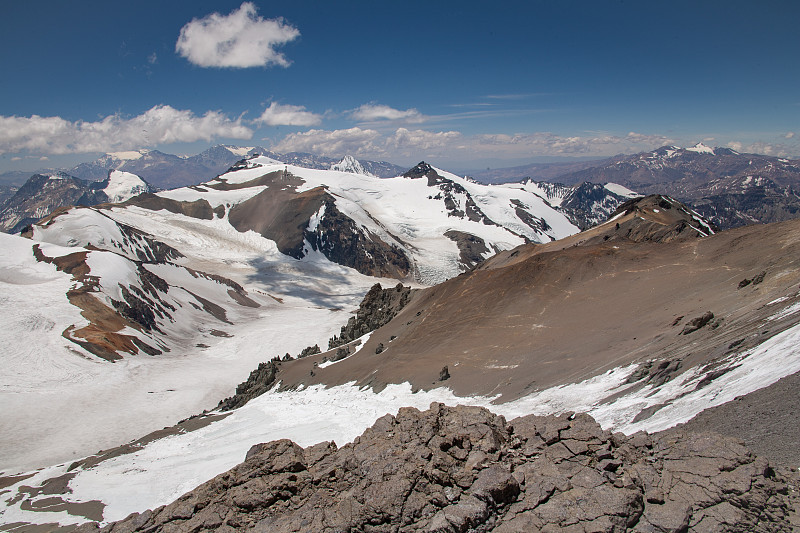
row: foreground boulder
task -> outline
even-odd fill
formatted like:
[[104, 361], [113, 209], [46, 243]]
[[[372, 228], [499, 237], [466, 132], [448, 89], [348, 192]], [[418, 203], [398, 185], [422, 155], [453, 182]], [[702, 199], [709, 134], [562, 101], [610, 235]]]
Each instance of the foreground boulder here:
[[[448, 407], [434, 403], [425, 413], [412, 408], [402, 408], [396, 417], [385, 415], [354, 442], [339, 449], [330, 441], [303, 449], [288, 439], [253, 446], [242, 464], [196, 488], [173, 503], [103, 527], [102, 532], [187, 532], [248, 530], [270, 532], [503, 532], [554, 531], [595, 532], [735, 531], [762, 532], [789, 531], [786, 483], [760, 458], [754, 456], [735, 440], [713, 434], [674, 434], [656, 439], [644, 433], [626, 436], [605, 431], [588, 415], [528, 416], [507, 421], [480, 407]], [[95, 523], [79, 527], [80, 532], [97, 531]]]

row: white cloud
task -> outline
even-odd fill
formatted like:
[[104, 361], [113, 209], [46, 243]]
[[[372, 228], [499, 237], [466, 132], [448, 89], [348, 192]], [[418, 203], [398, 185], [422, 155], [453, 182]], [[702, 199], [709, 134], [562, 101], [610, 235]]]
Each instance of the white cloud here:
[[734, 141], [727, 143], [727, 147], [732, 149], [738, 152], [742, 152], [743, 150], [743, 143], [735, 141]]
[[25, 151], [53, 154], [103, 152], [182, 142], [209, 141], [217, 137], [240, 139], [250, 139], [254, 131], [241, 124], [241, 118], [232, 120], [218, 111], [209, 111], [200, 117], [188, 110], [179, 110], [167, 105], [161, 105], [152, 108], [140, 115], [127, 119], [114, 114], [96, 122], [75, 121], [71, 122], [59, 117], [43, 117], [36, 115], [30, 117], [0, 116], [0, 153], [11, 153]]
[[463, 163], [484, 158], [525, 158], [539, 156], [606, 156], [618, 153], [634, 153], [676, 143], [673, 139], [658, 135], [650, 135], [633, 132], [623, 135], [614, 135], [602, 132], [584, 136], [563, 136], [548, 132], [509, 135], [499, 134], [466, 136], [456, 131], [440, 131], [412, 130], [400, 127], [389, 133], [355, 127], [344, 130], [316, 130], [288, 135], [273, 147], [276, 151], [302, 151], [337, 157], [347, 153], [362, 157], [402, 161], [429, 159], [440, 161], [444, 164]]
[[355, 120], [369, 122], [381, 120], [398, 121], [409, 123], [420, 123], [426, 121], [427, 117], [422, 114], [415, 108], [408, 109], [404, 111], [392, 108], [386, 105], [374, 104], [365, 104], [350, 112], [350, 116]]
[[399, 151], [404, 154], [411, 155], [416, 151], [430, 152], [432, 150], [439, 150], [447, 148], [458, 149], [463, 136], [458, 132], [454, 131], [442, 132], [431, 132], [423, 130], [410, 130], [403, 128], [398, 128], [395, 133], [386, 139], [385, 144], [388, 150]]
[[784, 138], [789, 139], [795, 138], [794, 137], [796, 132], [790, 131], [784, 135]]
[[649, 135], [631, 132], [624, 136], [619, 136], [606, 133], [598, 133], [588, 136], [563, 136], [548, 132], [536, 132], [538, 133], [509, 135], [504, 134], [488, 135], [477, 135], [474, 139], [477, 149], [483, 152], [491, 152], [494, 156], [507, 155], [523, 156], [527, 150], [527, 155], [609, 155], [613, 153], [624, 152], [630, 153], [641, 150], [648, 150], [672, 143], [672, 139], [658, 135]]
[[291, 126], [303, 126], [307, 127], [320, 124], [323, 116], [307, 111], [305, 106], [283, 105], [272, 102], [254, 122], [258, 124], [263, 124], [271, 126], [278, 126], [282, 125]]
[[11, 161], [21, 161], [22, 159], [22, 158], [18, 156], [15, 156], [11, 158]]
[[[758, 141], [748, 144], [737, 141], [727, 143], [728, 147], [742, 153], [746, 153], [759, 154], [778, 157], [795, 157], [797, 148], [782, 144], [775, 144]], [[788, 140], [792, 137], [786, 137]]]
[[156, 64], [157, 62], [157, 56], [156, 52], [153, 52], [153, 53], [149, 55], [147, 59], [149, 64]]
[[381, 143], [381, 134], [374, 130], [355, 127], [347, 129], [330, 131], [314, 129], [304, 132], [290, 134], [272, 147], [275, 151], [284, 152], [309, 152], [321, 155], [335, 157], [346, 154], [352, 154], [358, 156], [368, 156], [373, 157], [384, 152]]
[[409, 130], [405, 128], [398, 128], [393, 134], [385, 135], [373, 129], [354, 128], [339, 130], [312, 130], [288, 135], [271, 148], [279, 152], [287, 152], [294, 151], [315, 153], [326, 156], [337, 157], [347, 154], [363, 157], [383, 159], [388, 157], [401, 158], [421, 158], [433, 156], [442, 156], [446, 151], [459, 149], [458, 142], [463, 136], [457, 132], [432, 132], [421, 130]]
[[182, 28], [176, 46], [176, 52], [194, 64], [203, 67], [231, 67], [242, 68], [273, 65], [279, 65], [285, 67], [290, 63], [282, 53], [276, 51], [276, 47], [296, 39], [301, 33], [282, 19], [265, 19], [257, 16], [257, 7], [251, 2], [244, 2], [239, 8], [228, 15], [213, 13], [201, 19], [194, 19]]

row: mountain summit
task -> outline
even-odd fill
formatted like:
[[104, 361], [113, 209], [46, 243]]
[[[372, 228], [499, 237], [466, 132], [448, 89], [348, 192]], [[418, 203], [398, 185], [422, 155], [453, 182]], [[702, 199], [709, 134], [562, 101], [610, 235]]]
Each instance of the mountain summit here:
[[351, 155], [347, 155], [339, 162], [331, 165], [330, 170], [353, 173], [373, 177], [375, 176], [364, 169], [360, 162]]

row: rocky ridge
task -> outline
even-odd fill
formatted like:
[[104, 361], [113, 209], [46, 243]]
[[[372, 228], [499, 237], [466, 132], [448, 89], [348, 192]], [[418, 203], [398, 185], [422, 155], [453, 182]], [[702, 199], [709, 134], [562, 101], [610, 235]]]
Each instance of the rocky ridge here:
[[[352, 443], [339, 448], [331, 441], [303, 448], [286, 439], [252, 446], [243, 463], [205, 483], [166, 506], [133, 515], [101, 528], [102, 533], [239, 531], [302, 532], [362, 531], [367, 532], [517, 532], [521, 531], [640, 532], [686, 531], [711, 532], [790, 532], [787, 481], [776, 474], [765, 459], [754, 456], [735, 439], [712, 434], [683, 433], [655, 438], [641, 432], [630, 436], [604, 431], [589, 415], [527, 416], [509, 421], [477, 406], [450, 408], [435, 402], [426, 412], [404, 407], [397, 416], [385, 415]], [[97, 523], [88, 523], [75, 530], [81, 533], [98, 531]]]
[[[346, 325], [342, 326], [339, 335], [335, 335], [328, 341], [328, 351], [338, 349], [325, 358], [323, 362], [327, 361], [336, 362], [349, 356], [360, 343], [354, 343], [358, 338], [383, 326], [396, 316], [407, 305], [413, 290], [399, 283], [394, 287], [385, 289], [377, 282], [366, 294], [354, 316], [350, 317]], [[275, 385], [281, 363], [294, 359], [287, 353], [283, 358], [276, 356], [270, 361], [260, 363], [257, 368], [250, 373], [247, 380], [237, 386], [234, 395], [219, 402], [217, 409], [227, 411], [243, 406], [249, 401], [267, 392]], [[321, 353], [319, 345], [306, 347], [297, 357], [298, 359]]]

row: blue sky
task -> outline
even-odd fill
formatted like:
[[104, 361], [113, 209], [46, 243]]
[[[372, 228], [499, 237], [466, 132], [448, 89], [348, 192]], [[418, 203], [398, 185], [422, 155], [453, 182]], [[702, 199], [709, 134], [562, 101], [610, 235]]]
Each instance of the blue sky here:
[[516, 2], [382, 1], [313, 2], [303, 0], [260, 2], [184, 0], [158, 1], [0, 1], [0, 171], [67, 165], [105, 152], [152, 148], [172, 153], [192, 154], [219, 143], [313, 152], [334, 157], [346, 154], [410, 165], [424, 158], [451, 169], [514, 165], [526, 162], [632, 153], [668, 144], [689, 145], [699, 143], [800, 158], [800, 3], [794, 0], [757, 2], [543, 1]]

